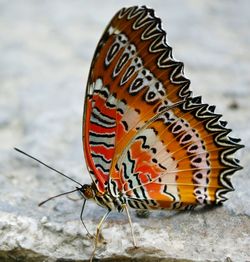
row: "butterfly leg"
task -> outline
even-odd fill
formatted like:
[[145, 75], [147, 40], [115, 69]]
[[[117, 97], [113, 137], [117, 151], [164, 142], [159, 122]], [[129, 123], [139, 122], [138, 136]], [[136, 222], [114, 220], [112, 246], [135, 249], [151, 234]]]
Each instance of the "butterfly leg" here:
[[136, 239], [135, 238], [133, 226], [129, 211], [128, 207], [125, 203], [124, 206], [124, 207], [126, 211], [128, 218], [131, 230], [132, 238], [133, 236], [133, 243], [134, 247], [137, 247]]
[[95, 240], [94, 245], [94, 249], [91, 256], [90, 261], [91, 262], [92, 262], [93, 258], [94, 258], [95, 252], [97, 247], [100, 234], [100, 232], [102, 225], [107, 218], [111, 211], [110, 208], [104, 215], [100, 221], [97, 227], [96, 232]]
[[87, 236], [92, 239], [94, 238], [94, 236], [90, 234], [90, 233], [87, 228], [83, 220], [83, 213], [86, 201], [86, 199], [84, 199], [84, 200], [81, 211], [80, 215], [80, 219], [87, 233]]

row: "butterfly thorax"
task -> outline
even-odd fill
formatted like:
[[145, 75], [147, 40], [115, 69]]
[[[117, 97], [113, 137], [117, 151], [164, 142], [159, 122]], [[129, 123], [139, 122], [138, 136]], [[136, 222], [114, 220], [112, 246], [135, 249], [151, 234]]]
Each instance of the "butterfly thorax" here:
[[106, 191], [103, 193], [99, 192], [94, 183], [90, 184], [92, 185], [86, 184], [82, 185], [82, 186], [80, 189], [80, 191], [85, 199], [88, 200], [92, 200], [96, 202], [99, 206], [106, 208], [110, 210], [116, 210], [120, 212], [122, 212], [124, 208], [125, 202], [126, 204], [126, 200], [122, 195], [118, 197], [116, 197], [112, 196], [108, 191]]

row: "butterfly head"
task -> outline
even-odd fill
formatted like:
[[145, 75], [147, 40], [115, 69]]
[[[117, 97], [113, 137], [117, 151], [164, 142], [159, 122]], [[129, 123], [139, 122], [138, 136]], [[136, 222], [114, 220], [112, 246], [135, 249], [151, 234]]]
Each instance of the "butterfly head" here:
[[79, 188], [79, 191], [83, 196], [86, 200], [89, 199], [95, 198], [94, 197], [94, 193], [92, 185], [87, 184], [83, 184], [81, 188]]

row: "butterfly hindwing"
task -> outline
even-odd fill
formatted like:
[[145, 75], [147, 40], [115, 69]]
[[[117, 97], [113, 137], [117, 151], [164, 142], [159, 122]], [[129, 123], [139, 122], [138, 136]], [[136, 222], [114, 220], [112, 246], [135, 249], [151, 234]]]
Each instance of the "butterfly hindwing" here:
[[234, 151], [241, 147], [237, 142], [226, 135], [231, 131], [224, 127], [218, 120], [221, 116], [213, 113], [208, 105], [200, 103], [196, 98], [189, 98], [187, 101], [159, 115], [154, 121], [138, 132], [129, 148], [128, 147], [118, 162], [119, 176], [118, 180], [122, 180], [122, 191], [126, 193], [133, 208], [135, 205], [134, 201], [140, 201], [149, 208], [181, 208], [192, 205], [203, 204], [218, 204], [225, 201], [224, 194], [233, 189], [230, 180], [228, 176], [240, 168], [237, 162], [230, 156]]

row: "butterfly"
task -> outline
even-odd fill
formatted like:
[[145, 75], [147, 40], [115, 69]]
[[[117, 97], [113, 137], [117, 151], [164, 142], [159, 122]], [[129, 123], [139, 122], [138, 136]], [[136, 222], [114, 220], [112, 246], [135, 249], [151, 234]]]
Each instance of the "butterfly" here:
[[201, 97], [193, 97], [189, 87], [191, 82], [184, 76], [183, 63], [175, 60], [172, 55], [172, 49], [166, 42], [166, 34], [161, 25], [161, 20], [155, 16], [154, 10], [144, 7], [133, 6], [128, 8], [122, 8], [112, 19], [106, 28], [98, 44], [92, 61], [88, 78], [84, 108], [82, 136], [85, 159], [92, 181], [90, 185], [81, 185], [78, 189], [84, 198], [83, 209], [87, 199], [91, 199], [108, 210], [98, 225], [95, 240], [95, 246], [91, 260], [94, 256], [98, 242], [101, 226], [112, 210], [120, 212], [126, 210], [130, 222], [134, 245], [136, 246], [132, 225], [129, 213], [130, 208], [140, 210], [179, 209], [189, 210], [199, 205], [218, 205], [226, 201], [226, 193], [233, 190], [231, 175], [236, 171], [242, 168], [233, 156], [236, 151], [242, 147], [239, 139], [228, 136], [231, 130], [226, 127], [227, 123], [221, 119], [221, 115], [214, 113], [215, 107], [201, 102]]
[[175, 61], [172, 55], [172, 49], [166, 42], [166, 34], [161, 25], [161, 20], [155, 16], [154, 11], [144, 6], [140, 7], [135, 6], [121, 9], [111, 20], [98, 43], [90, 69], [87, 85], [83, 121], [83, 144], [85, 157], [88, 169], [92, 179], [92, 184], [84, 187], [83, 194], [86, 199], [94, 198], [95, 202], [108, 210], [101, 223], [112, 209], [120, 212], [129, 208], [136, 209], [191, 209], [198, 205], [217, 205], [223, 203], [226, 199], [225, 194], [233, 189], [230, 177], [233, 173], [241, 168], [239, 161], [231, 155], [241, 147], [240, 140], [228, 136], [231, 130], [226, 127], [227, 122], [220, 120], [221, 115], [214, 113], [215, 107], [202, 103], [201, 97], [193, 97], [189, 87], [191, 82], [183, 75], [183, 63]]

